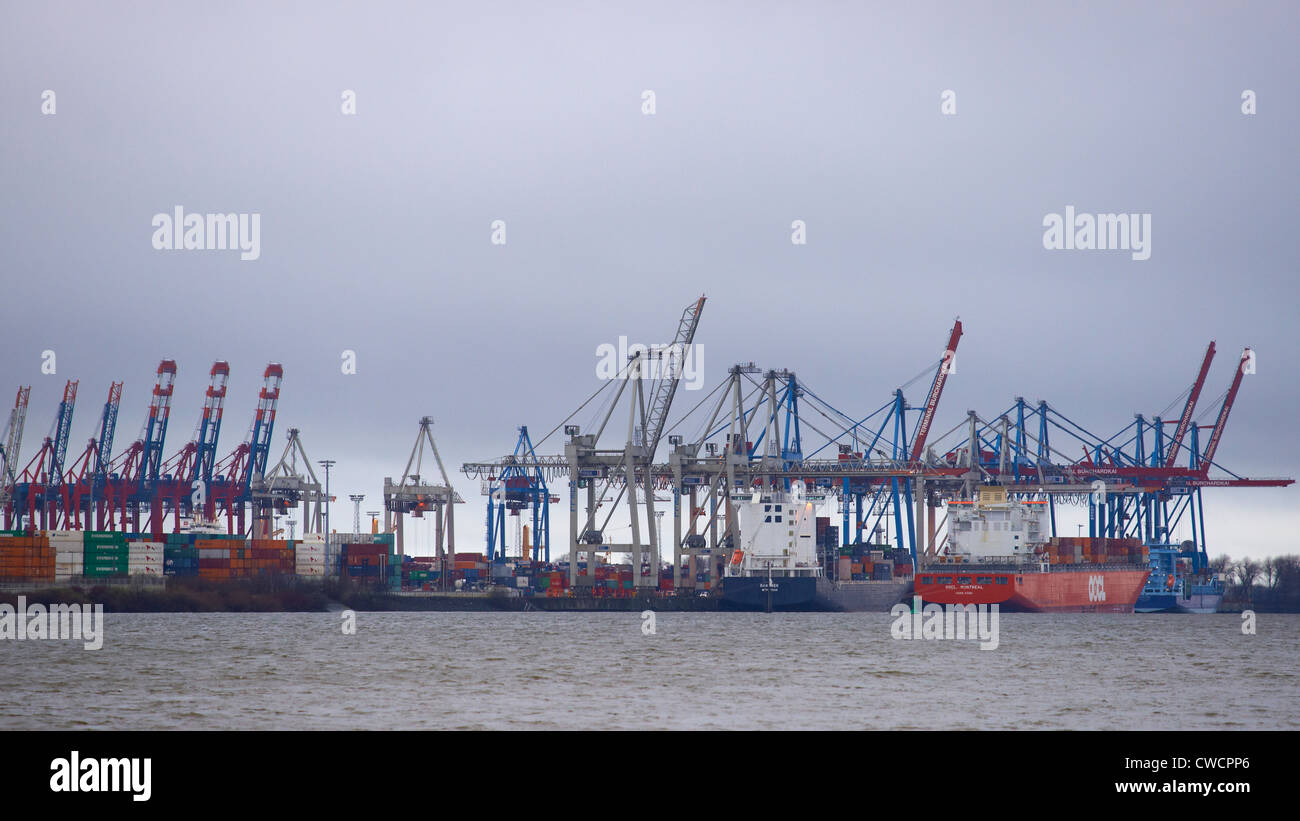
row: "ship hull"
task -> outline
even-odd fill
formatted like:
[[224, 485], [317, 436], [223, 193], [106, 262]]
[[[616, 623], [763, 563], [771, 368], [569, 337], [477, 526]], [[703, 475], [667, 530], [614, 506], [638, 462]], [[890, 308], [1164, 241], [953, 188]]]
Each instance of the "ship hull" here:
[[978, 565], [946, 565], [941, 568], [929, 567], [917, 574], [916, 593], [925, 603], [946, 604], [998, 604], [1001, 610], [1011, 612], [1133, 613], [1149, 572], [1147, 568], [1116, 569], [1091, 567], [1076, 570], [1056, 568], [1045, 572], [1038, 570], [981, 569]]
[[1175, 612], [1195, 614], [1212, 614], [1217, 612], [1223, 597], [1222, 593], [1193, 593], [1186, 597], [1178, 597], [1175, 607]]
[[797, 577], [735, 576], [721, 579], [721, 606], [728, 610], [755, 611], [808, 611], [817, 610], [817, 578], [810, 576]]
[[[888, 612], [893, 605], [910, 597], [912, 590], [911, 579], [880, 581], [836, 582], [820, 577], [775, 577], [770, 580], [772, 590], [768, 591], [769, 580], [764, 577], [725, 577], [721, 583], [721, 605], [724, 609], [748, 611], [823, 612]], [[769, 591], [772, 595], [770, 609], [768, 603]]]
[[1222, 593], [1193, 593], [1187, 596], [1181, 596], [1174, 592], [1162, 592], [1158, 593], [1145, 593], [1140, 596], [1135, 607], [1135, 613], [1162, 613], [1211, 614], [1216, 613], [1223, 597]]
[[1160, 592], [1158, 593], [1144, 593], [1140, 595], [1135, 605], [1135, 612], [1140, 613], [1176, 612], [1177, 598], [1173, 592]]

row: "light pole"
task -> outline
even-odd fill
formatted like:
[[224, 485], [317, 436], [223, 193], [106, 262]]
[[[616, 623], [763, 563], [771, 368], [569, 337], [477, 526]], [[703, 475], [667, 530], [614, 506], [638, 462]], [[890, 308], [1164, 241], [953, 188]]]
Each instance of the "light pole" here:
[[330, 492], [329, 488], [330, 482], [330, 469], [336, 464], [335, 460], [327, 460], [317, 462], [325, 469], [326, 475], [325, 506], [326, 534], [325, 532], [325, 549], [327, 564], [330, 560]]
[[349, 498], [354, 504], [354, 533], [360, 534], [361, 502], [365, 499], [364, 494], [350, 494]]

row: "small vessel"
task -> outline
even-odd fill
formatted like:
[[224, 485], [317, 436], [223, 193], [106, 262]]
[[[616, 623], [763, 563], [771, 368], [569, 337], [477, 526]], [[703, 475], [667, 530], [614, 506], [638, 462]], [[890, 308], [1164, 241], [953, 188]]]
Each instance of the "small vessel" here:
[[1163, 612], [1209, 614], [1216, 612], [1224, 595], [1224, 586], [1221, 577], [1209, 570], [1203, 556], [1198, 555], [1191, 541], [1179, 545], [1157, 545], [1150, 548], [1150, 576], [1136, 604], [1136, 612], [1145, 613]]

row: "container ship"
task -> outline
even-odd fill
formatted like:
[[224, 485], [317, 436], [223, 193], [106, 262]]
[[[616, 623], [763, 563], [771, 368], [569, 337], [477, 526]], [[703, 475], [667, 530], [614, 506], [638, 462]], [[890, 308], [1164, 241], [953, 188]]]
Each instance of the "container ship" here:
[[1142, 613], [1170, 612], [1179, 613], [1212, 614], [1217, 611], [1224, 595], [1224, 586], [1221, 578], [1204, 566], [1203, 558], [1197, 555], [1193, 543], [1187, 542], [1181, 546], [1163, 545], [1150, 547], [1150, 576], [1136, 604], [1136, 611]]
[[1046, 533], [1046, 503], [1010, 499], [1003, 487], [981, 487], [975, 500], [949, 502], [949, 541], [943, 553], [921, 567], [916, 576], [915, 594], [928, 604], [996, 604], [1007, 612], [1087, 612], [1132, 613], [1150, 573], [1148, 549], [1137, 539], [1093, 538], [1047, 538]]
[[[757, 492], [751, 495], [735, 497], [739, 540], [721, 579], [721, 606], [729, 610], [883, 612], [912, 593], [911, 562], [885, 559], [883, 550], [853, 557], [852, 550], [862, 551], [869, 545], [841, 548], [847, 555], [835, 555], [836, 529], [828, 526], [828, 519], [816, 517], [816, 507], [823, 497], [805, 495], [797, 482], [790, 491]], [[828, 558], [834, 557], [832, 574], [827, 572]]]

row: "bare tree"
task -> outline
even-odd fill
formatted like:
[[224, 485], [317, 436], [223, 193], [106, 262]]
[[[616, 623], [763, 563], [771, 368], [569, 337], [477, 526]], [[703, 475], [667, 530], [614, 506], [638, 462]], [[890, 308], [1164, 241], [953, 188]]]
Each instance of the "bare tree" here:
[[1230, 576], [1235, 572], [1235, 565], [1231, 558], [1225, 553], [1209, 561], [1209, 569], [1215, 573]]
[[1266, 557], [1261, 564], [1261, 571], [1265, 580], [1267, 587], [1271, 589], [1275, 589], [1278, 579], [1278, 565], [1276, 560], [1272, 557]]
[[1256, 580], [1260, 577], [1261, 571], [1261, 566], [1259, 562], [1249, 558], [1245, 558], [1236, 564], [1236, 573], [1239, 584], [1247, 593], [1251, 592]]

